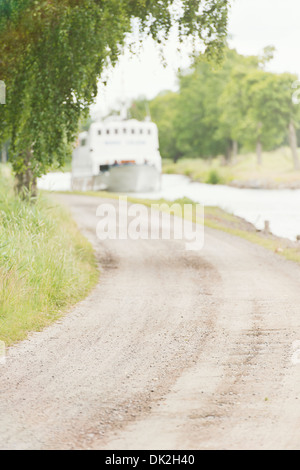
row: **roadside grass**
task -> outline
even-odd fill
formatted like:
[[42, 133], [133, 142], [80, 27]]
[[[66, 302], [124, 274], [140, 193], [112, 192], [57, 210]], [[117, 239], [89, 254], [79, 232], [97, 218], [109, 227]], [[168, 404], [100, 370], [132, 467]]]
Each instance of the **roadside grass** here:
[[226, 165], [223, 157], [218, 157], [211, 160], [196, 159], [190, 159], [182, 158], [176, 164], [169, 160], [163, 160], [163, 172], [166, 174], [179, 174], [187, 176], [196, 181], [211, 184], [230, 184], [247, 185], [259, 182], [266, 187], [274, 187], [282, 185], [291, 185], [300, 183], [300, 171], [294, 171], [291, 153], [289, 147], [284, 147], [271, 152], [263, 152], [263, 163], [260, 168], [257, 164], [256, 154], [252, 153], [237, 156], [234, 161]]
[[[210, 228], [228, 233], [228, 234], [242, 238], [250, 242], [261, 246], [268, 250], [277, 254], [288, 260], [300, 263], [300, 243], [291, 241], [287, 239], [277, 237], [269, 233], [263, 231], [259, 231], [250, 223], [241, 218], [227, 212], [217, 207], [209, 206], [205, 206], [204, 225]], [[128, 197], [128, 202], [139, 204], [143, 204], [149, 207], [153, 204], [166, 204], [171, 207], [174, 203], [180, 204], [183, 208], [183, 204], [191, 204], [196, 207], [195, 202], [187, 198], [179, 199], [175, 201], [170, 201], [163, 199], [155, 200], [145, 199], [141, 199], [133, 197]], [[104, 191], [100, 192], [82, 192], [78, 191], [71, 194], [82, 195], [107, 199], [117, 199], [120, 195]], [[196, 222], [196, 210], [193, 213], [193, 221]], [[181, 210], [177, 215], [180, 215], [184, 212]]]
[[26, 338], [29, 332], [38, 331], [56, 320], [72, 306], [85, 297], [96, 283], [99, 275], [92, 247], [79, 232], [74, 221], [66, 210], [54, 202], [45, 194], [40, 194], [35, 203], [25, 202], [15, 196], [12, 188], [13, 184], [7, 167], [0, 166], [0, 340], [4, 341], [7, 346]]

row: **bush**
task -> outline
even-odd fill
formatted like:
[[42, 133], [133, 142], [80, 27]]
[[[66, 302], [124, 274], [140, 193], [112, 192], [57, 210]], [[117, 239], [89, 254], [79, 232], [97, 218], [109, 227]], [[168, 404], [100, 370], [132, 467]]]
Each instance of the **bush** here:
[[206, 180], [206, 183], [209, 184], [215, 185], [220, 184], [222, 183], [222, 179], [220, 175], [216, 169], [211, 169]]

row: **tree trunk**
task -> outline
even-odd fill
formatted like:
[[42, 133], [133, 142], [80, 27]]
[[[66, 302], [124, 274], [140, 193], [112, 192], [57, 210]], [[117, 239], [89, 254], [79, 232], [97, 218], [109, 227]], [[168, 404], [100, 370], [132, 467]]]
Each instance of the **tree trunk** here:
[[180, 158], [180, 154], [179, 153], [177, 154], [173, 157], [173, 163], [176, 164], [177, 164], [177, 163]]
[[259, 122], [257, 128], [258, 133], [257, 138], [256, 150], [257, 158], [257, 162], [258, 166], [261, 166], [262, 164], [262, 151], [261, 134], [262, 128], [263, 126], [261, 122]]
[[238, 154], [238, 145], [237, 141], [233, 140], [230, 140], [228, 145], [225, 157], [226, 163], [227, 165], [232, 164], [235, 160]]
[[1, 156], [1, 162], [3, 163], [7, 163], [7, 150], [6, 145], [5, 143], [2, 147]]
[[232, 157], [232, 142], [231, 140], [228, 144], [226, 151], [225, 157], [225, 161], [226, 165], [229, 165], [231, 163]]
[[232, 155], [234, 159], [238, 156], [238, 142], [235, 140], [233, 140], [232, 149]]
[[295, 127], [293, 122], [291, 121], [289, 125], [289, 137], [290, 145], [292, 153], [294, 166], [294, 170], [300, 170], [300, 165], [298, 153], [297, 137]]
[[37, 196], [37, 178], [34, 176], [31, 165], [32, 157], [32, 153], [30, 149], [25, 152], [24, 165], [24, 170], [16, 174], [15, 179], [16, 177], [15, 188], [17, 193], [23, 198], [33, 198]]
[[258, 166], [261, 166], [262, 164], [262, 144], [260, 138], [258, 138], [256, 147], [257, 161]]
[[238, 155], [238, 142], [235, 140], [233, 140], [232, 143], [231, 158], [231, 162], [232, 164], [236, 164]]

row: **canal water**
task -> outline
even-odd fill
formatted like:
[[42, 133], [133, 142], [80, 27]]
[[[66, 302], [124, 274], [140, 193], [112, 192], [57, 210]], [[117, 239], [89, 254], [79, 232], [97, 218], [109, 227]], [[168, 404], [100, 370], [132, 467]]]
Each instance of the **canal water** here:
[[[187, 177], [176, 175], [163, 175], [161, 191], [156, 193], [144, 193], [134, 194], [135, 197], [154, 199], [164, 198], [171, 201], [185, 197], [197, 202], [207, 205], [220, 207], [228, 212], [241, 217], [254, 224], [258, 229], [262, 229], [266, 220], [270, 221], [270, 229], [275, 235], [295, 240], [300, 233], [300, 190], [273, 190], [251, 189], [242, 189], [219, 185], [211, 185], [191, 182]], [[39, 188], [54, 191], [69, 191], [71, 188], [71, 177], [70, 173], [52, 173], [40, 179], [38, 184]]]

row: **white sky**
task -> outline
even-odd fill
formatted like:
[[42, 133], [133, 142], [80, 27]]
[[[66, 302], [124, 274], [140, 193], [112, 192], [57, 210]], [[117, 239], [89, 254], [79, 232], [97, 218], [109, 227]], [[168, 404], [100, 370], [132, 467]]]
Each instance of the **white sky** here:
[[[300, 0], [234, 0], [231, 8], [229, 26], [229, 45], [242, 54], [260, 54], [266, 45], [274, 45], [276, 49], [275, 59], [269, 64], [269, 69], [276, 72], [290, 72], [300, 74]], [[190, 47], [188, 42], [181, 48], [181, 54], [177, 50], [178, 44], [175, 33], [170, 39], [164, 51], [164, 56], [168, 65], [164, 68], [158, 48], [151, 39], [147, 39], [139, 53], [134, 55], [127, 51], [121, 58], [118, 65], [107, 73], [107, 86], [100, 86], [96, 104], [92, 109], [92, 113], [95, 117], [106, 113], [109, 108], [117, 108], [122, 96], [128, 100], [142, 95], [151, 98], [157, 95], [160, 91], [168, 89], [176, 90], [176, 73], [179, 67], [187, 67], [189, 63], [188, 54]]]

